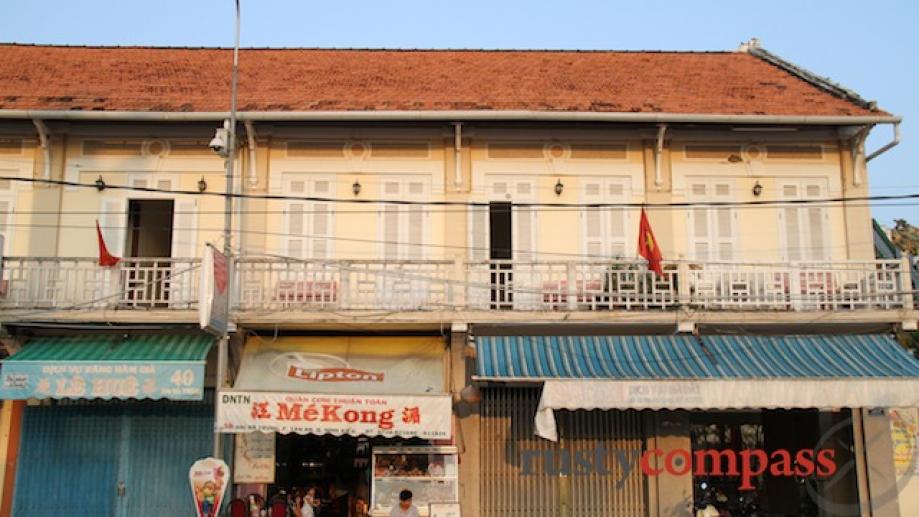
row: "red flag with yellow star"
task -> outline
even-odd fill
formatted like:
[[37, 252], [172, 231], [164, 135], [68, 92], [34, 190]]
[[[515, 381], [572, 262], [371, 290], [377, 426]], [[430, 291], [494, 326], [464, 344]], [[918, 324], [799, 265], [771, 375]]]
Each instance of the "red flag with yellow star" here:
[[651, 228], [644, 209], [642, 209], [641, 213], [638, 244], [638, 249], [639, 255], [648, 261], [648, 268], [660, 276], [664, 276], [661, 263], [662, 259], [660, 248]]

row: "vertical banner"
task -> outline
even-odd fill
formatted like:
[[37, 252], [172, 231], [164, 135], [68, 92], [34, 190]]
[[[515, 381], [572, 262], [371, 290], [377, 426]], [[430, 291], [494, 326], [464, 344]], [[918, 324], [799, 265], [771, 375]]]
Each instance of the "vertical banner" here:
[[229, 262], [227, 256], [215, 249], [212, 245], [208, 244], [205, 249], [205, 253], [202, 262], [199, 286], [199, 320], [201, 328], [216, 335], [222, 335], [227, 332], [228, 320], [229, 272]]
[[234, 482], [238, 484], [247, 483], [264, 483], [271, 484], [275, 482], [275, 433], [250, 432], [236, 435], [235, 442]]
[[217, 517], [219, 513], [223, 499], [229, 480], [229, 469], [224, 461], [210, 457], [196, 461], [189, 470], [189, 478], [197, 517]]

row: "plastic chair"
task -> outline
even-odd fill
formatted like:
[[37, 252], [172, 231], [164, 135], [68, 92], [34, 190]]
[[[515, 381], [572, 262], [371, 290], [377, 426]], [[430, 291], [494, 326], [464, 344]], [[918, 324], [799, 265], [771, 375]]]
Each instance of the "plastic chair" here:
[[270, 504], [269, 517], [287, 517], [288, 507], [286, 501], [276, 500]]
[[247, 506], [245, 501], [237, 498], [233, 500], [229, 503], [229, 507], [227, 515], [230, 517], [247, 517]]

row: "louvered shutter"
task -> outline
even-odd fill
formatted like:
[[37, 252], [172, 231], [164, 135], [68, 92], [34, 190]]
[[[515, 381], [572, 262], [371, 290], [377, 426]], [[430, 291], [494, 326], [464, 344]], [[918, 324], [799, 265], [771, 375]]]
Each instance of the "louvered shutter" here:
[[[716, 247], [712, 251], [716, 253], [718, 260], [727, 261], [733, 260], [734, 256], [734, 238], [733, 223], [735, 211], [729, 207], [710, 208], [709, 214], [712, 221], [711, 233], [716, 243]], [[719, 202], [731, 202], [731, 189], [729, 184], [714, 184], [714, 201]]]
[[[817, 206], [811, 206], [806, 209], [807, 219], [806, 223], [809, 235], [808, 244], [809, 258], [812, 260], [829, 260], [829, 248], [827, 244], [826, 230], [828, 214], [827, 209]], [[823, 190], [821, 186], [816, 184], [806, 185], [806, 197], [809, 199], [819, 199], [823, 197]]]
[[[588, 207], [582, 214], [583, 221], [584, 243], [584, 252], [588, 255], [591, 260], [599, 260], [606, 257], [607, 253], [604, 237], [603, 212], [602, 208], [592, 208]], [[599, 182], [592, 181], [584, 184], [584, 189], [583, 194], [584, 202], [589, 204], [602, 202], [601, 192], [602, 186]]]
[[[525, 261], [530, 261], [535, 260], [536, 233], [536, 211], [531, 207], [514, 206], [512, 216], [515, 222], [513, 235], [515, 242], [514, 256], [516, 260]], [[526, 182], [520, 182], [516, 184], [517, 194], [521, 202], [531, 201], [533, 195], [533, 187], [532, 183]]]
[[193, 199], [180, 199], [175, 202], [173, 217], [172, 253], [172, 257], [177, 258], [194, 258], [198, 257], [197, 242], [197, 202]]
[[[409, 259], [421, 259], [424, 255], [424, 250], [423, 246], [424, 242], [425, 220], [425, 211], [423, 206], [419, 205], [412, 205], [404, 208], [408, 210], [407, 233], [408, 231], [407, 239], [408, 243], [406, 253]], [[410, 198], [414, 200], [421, 200], [424, 196], [424, 185], [420, 182], [411, 182], [407, 185]]]
[[[287, 247], [287, 255], [294, 258], [302, 259], [306, 257], [305, 218], [305, 203], [300, 201], [292, 201], [286, 203], [285, 214], [286, 221]], [[305, 193], [305, 182], [302, 180], [295, 180], [289, 182], [289, 190], [292, 196], [303, 196]]]
[[0, 236], [2, 236], [2, 248], [0, 248], [0, 254], [7, 255], [12, 248], [10, 226], [12, 217], [11, 208], [11, 202], [8, 200], [0, 200]]
[[[696, 261], [709, 261], [712, 247], [712, 242], [709, 224], [708, 210], [704, 208], [693, 208], [687, 211], [690, 219], [692, 253]], [[702, 183], [695, 183], [690, 186], [690, 200], [693, 202], [701, 202], [707, 200], [708, 196], [708, 189], [706, 184]]]
[[[310, 215], [311, 224], [309, 240], [312, 242], [312, 251], [311, 258], [322, 259], [329, 258], [331, 250], [331, 240], [330, 240], [332, 228], [332, 206], [327, 202], [317, 202], [311, 202], [310, 209]], [[312, 193], [316, 197], [330, 197], [331, 191], [331, 181], [322, 179], [313, 181]]]
[[[608, 248], [607, 252], [611, 258], [622, 258], [626, 255], [627, 247], [628, 223], [629, 219], [628, 214], [624, 208], [608, 207], [603, 209], [607, 214], [606, 219], [608, 223], [605, 238], [608, 244]], [[620, 181], [611, 181], [607, 186], [607, 203], [621, 203], [626, 201], [626, 196], [625, 187]]]
[[488, 237], [489, 233], [488, 222], [489, 211], [488, 206], [474, 206], [469, 208], [470, 212], [469, 217], [469, 240], [471, 244], [468, 255], [470, 260], [475, 261], [483, 261], [488, 260], [489, 254]]

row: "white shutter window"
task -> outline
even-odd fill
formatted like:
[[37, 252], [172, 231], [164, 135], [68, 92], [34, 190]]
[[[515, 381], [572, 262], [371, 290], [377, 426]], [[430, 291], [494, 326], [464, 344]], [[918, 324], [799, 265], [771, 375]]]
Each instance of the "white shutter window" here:
[[12, 247], [10, 227], [12, 217], [11, 208], [12, 203], [8, 200], [0, 200], [0, 234], [3, 238], [2, 242], [3, 246], [0, 249], [0, 254], [6, 255]]
[[516, 240], [514, 254], [516, 260], [525, 261], [530, 261], [534, 260], [535, 252], [534, 246], [535, 218], [535, 213], [532, 208], [522, 207], [514, 207], [512, 214], [515, 220], [514, 236]]
[[173, 217], [172, 257], [177, 258], [194, 258], [198, 257], [197, 242], [197, 231], [198, 223], [197, 202], [193, 199], [180, 199], [175, 202]]
[[[708, 207], [693, 208], [688, 211], [691, 231], [690, 243], [695, 259], [701, 261], [729, 261], [735, 259], [735, 226], [736, 212], [733, 208], [727, 207], [712, 206]], [[732, 186], [727, 183], [714, 183], [710, 181], [693, 183], [690, 187], [690, 201], [696, 203], [708, 203], [712, 202], [723, 203], [732, 201]]]
[[[607, 206], [605, 207], [586, 208], [582, 214], [583, 251], [593, 259], [623, 258], [629, 248], [627, 242], [629, 218], [628, 212], [622, 208]], [[589, 204], [595, 204], [622, 203], [627, 201], [627, 195], [626, 180], [614, 178], [599, 178], [594, 180], [588, 180], [583, 185], [582, 202]]]
[[408, 207], [408, 229], [409, 233], [408, 240], [408, 257], [411, 259], [421, 259], [423, 256], [423, 246], [424, 214], [423, 207], [415, 205]]
[[[784, 218], [784, 257], [789, 261], [808, 260], [825, 260], [829, 258], [829, 248], [827, 244], [827, 227], [826, 223], [827, 213], [825, 209], [821, 207], [808, 206], [809, 207], [788, 207], [781, 209], [780, 215]], [[795, 183], [783, 185], [782, 192], [783, 198], [787, 200], [818, 199], [822, 197], [824, 189], [820, 184]]]
[[[327, 259], [331, 255], [332, 242], [329, 238], [332, 234], [332, 226], [333, 208], [331, 204], [326, 202], [313, 202], [308, 205], [310, 227], [308, 242], [312, 242], [312, 248], [310, 258]], [[317, 197], [330, 197], [332, 185], [329, 179], [314, 179], [312, 183], [312, 196]]]
[[287, 204], [286, 216], [287, 220], [287, 229], [286, 233], [288, 238], [288, 253], [291, 257], [300, 259], [305, 258], [305, 248], [304, 244], [305, 240], [304, 233], [304, 204], [299, 202], [292, 202]]
[[[606, 247], [604, 237], [605, 229], [603, 223], [603, 212], [601, 208], [593, 208], [587, 207], [582, 215], [583, 221], [584, 249], [585, 253], [589, 255], [591, 260], [598, 260], [603, 258], [606, 254]], [[583, 201], [588, 204], [599, 203], [603, 200], [601, 193], [602, 185], [598, 182], [591, 182], [584, 183]]]
[[811, 260], [825, 260], [829, 258], [826, 255], [826, 247], [824, 243], [824, 217], [822, 208], [807, 208], [808, 222], [808, 227], [810, 235], [809, 248]]
[[488, 206], [474, 206], [470, 207], [469, 224], [469, 242], [471, 242], [471, 247], [468, 254], [470, 260], [475, 261], [484, 261], [489, 259], [489, 231], [488, 224], [489, 210]]
[[383, 240], [383, 244], [384, 250], [383, 255], [385, 259], [395, 260], [399, 258], [399, 210], [397, 206], [393, 205], [385, 205], [383, 212], [383, 227], [384, 231]]
[[107, 199], [102, 201], [100, 209], [101, 215], [99, 223], [102, 228], [102, 234], [109, 252], [116, 256], [120, 257], [124, 256], [127, 219], [125, 200]]

